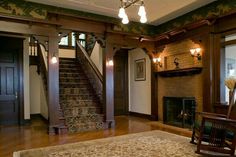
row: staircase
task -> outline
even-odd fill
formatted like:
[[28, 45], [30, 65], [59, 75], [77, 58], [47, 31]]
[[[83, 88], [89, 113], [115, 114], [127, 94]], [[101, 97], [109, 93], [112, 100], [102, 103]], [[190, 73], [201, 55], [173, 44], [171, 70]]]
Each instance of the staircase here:
[[88, 79], [79, 62], [75, 59], [70, 59], [60, 58], [59, 68], [60, 94], [60, 104], [62, 111], [62, 115], [64, 118], [65, 123], [68, 128], [69, 133], [81, 132], [94, 130], [105, 129], [104, 116], [101, 114], [102, 112], [101, 104], [92, 87]]

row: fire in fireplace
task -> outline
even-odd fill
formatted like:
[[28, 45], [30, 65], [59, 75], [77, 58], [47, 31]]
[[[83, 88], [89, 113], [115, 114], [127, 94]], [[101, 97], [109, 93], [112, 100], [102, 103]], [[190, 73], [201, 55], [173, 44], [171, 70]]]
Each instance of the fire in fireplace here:
[[164, 120], [164, 123], [167, 124], [184, 128], [191, 128], [192, 125], [194, 121], [195, 116], [194, 116], [196, 104], [195, 102], [195, 98], [193, 97], [163, 97], [163, 105], [164, 112], [163, 116]]

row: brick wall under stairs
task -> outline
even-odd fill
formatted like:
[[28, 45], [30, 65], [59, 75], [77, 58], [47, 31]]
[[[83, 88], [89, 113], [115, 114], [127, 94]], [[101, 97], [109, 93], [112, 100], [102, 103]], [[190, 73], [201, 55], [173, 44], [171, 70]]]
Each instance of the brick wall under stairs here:
[[64, 121], [65, 124], [68, 129], [69, 133], [82, 132], [86, 131], [97, 130], [107, 128], [104, 122], [104, 117], [102, 113], [101, 103], [100, 103], [98, 98], [95, 93], [86, 75], [78, 61], [74, 59], [70, 59], [60, 58], [59, 68], [60, 96], [60, 101], [61, 111], [60, 120]]

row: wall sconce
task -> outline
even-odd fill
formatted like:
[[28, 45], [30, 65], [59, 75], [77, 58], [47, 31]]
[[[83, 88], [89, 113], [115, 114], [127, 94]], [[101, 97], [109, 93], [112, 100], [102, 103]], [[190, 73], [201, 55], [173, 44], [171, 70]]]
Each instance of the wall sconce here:
[[191, 56], [194, 57], [195, 57], [199, 60], [201, 60], [201, 56], [200, 51], [201, 53], [201, 48], [192, 48], [194, 49], [190, 49]]
[[161, 58], [159, 57], [155, 58], [153, 58], [153, 62], [159, 66], [160, 67], [162, 67]]
[[107, 66], [113, 66], [114, 64], [113, 60], [112, 59], [108, 59], [106, 63]]
[[53, 57], [51, 59], [52, 64], [54, 64], [58, 62], [57, 58], [54, 54]]

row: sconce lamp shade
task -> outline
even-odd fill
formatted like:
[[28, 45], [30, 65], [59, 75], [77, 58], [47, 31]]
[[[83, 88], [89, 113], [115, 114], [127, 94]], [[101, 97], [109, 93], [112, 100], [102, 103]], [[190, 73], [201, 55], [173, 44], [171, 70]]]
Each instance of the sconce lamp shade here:
[[155, 58], [153, 58], [153, 62], [159, 66], [160, 67], [162, 67], [161, 58], [159, 57]]
[[191, 56], [192, 55], [196, 54], [195, 53], [195, 49], [190, 49]]
[[157, 58], [153, 58], [153, 62], [156, 63], [157, 63]]
[[193, 48], [191, 49], [190, 50], [191, 56], [194, 57], [195, 57], [199, 60], [201, 60], [201, 56], [200, 51], [201, 53], [201, 48]]
[[108, 65], [106, 66], [113, 66], [114, 64], [113, 60], [108, 60], [106, 64]]
[[58, 63], [57, 62], [57, 57], [55, 56], [54, 55], [51, 59], [52, 64]]
[[201, 49], [202, 48], [197, 48], [195, 49], [198, 55], [199, 52], [200, 54]]

